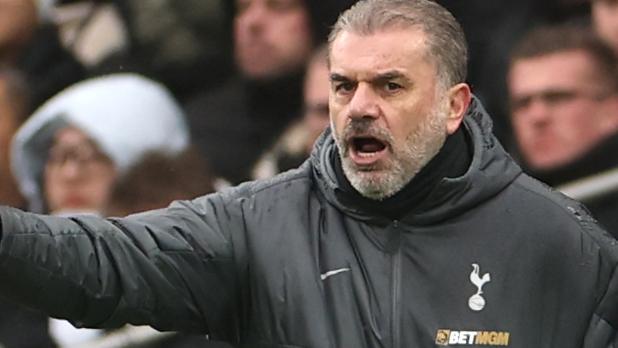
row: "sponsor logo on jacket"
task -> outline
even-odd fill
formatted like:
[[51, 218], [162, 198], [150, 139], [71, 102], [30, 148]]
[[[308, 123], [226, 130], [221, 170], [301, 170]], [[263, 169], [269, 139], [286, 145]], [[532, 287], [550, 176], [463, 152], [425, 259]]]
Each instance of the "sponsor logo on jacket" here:
[[509, 346], [510, 332], [490, 331], [459, 331], [447, 329], [441, 329], [437, 331], [435, 344], [442, 346], [473, 345], [498, 346]]

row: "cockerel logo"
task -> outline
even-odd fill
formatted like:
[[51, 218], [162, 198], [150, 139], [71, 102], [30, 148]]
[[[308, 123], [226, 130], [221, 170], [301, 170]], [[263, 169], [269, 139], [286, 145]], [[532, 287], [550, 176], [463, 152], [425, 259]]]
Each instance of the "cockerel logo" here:
[[480, 268], [478, 264], [472, 264], [473, 270], [470, 275], [470, 280], [477, 288], [477, 292], [469, 298], [468, 304], [470, 308], [474, 311], [481, 311], [485, 306], [485, 299], [480, 295], [483, 294], [482, 287], [487, 283], [491, 281], [490, 273], [485, 273], [481, 278], [480, 273]]

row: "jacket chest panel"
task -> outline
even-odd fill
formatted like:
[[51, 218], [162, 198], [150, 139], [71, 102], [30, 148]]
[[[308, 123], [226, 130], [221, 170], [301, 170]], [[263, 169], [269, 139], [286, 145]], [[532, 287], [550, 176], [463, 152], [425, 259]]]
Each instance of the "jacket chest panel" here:
[[[257, 256], [259, 269], [253, 283], [252, 295], [257, 333], [269, 341], [304, 346], [337, 347], [399, 347], [415, 345], [420, 347], [461, 346], [556, 347], [567, 347], [581, 337], [579, 332], [568, 332], [570, 318], [592, 313], [579, 313], [577, 308], [582, 300], [579, 291], [569, 291], [569, 275], [543, 273], [538, 269], [554, 269], [546, 263], [556, 262], [557, 257], [538, 251], [547, 248], [512, 236], [518, 232], [511, 229], [489, 230], [473, 222], [422, 229], [393, 224], [383, 227], [377, 227], [345, 217], [335, 211], [326, 211], [310, 217], [309, 223], [301, 227], [287, 221], [276, 221], [277, 230], [271, 232], [279, 241], [265, 254]], [[549, 328], [559, 328], [567, 332], [559, 337], [548, 333]], [[544, 316], [545, 309], [560, 315]], [[551, 309], [563, 305], [561, 312]], [[295, 226], [303, 233], [293, 233]], [[286, 252], [276, 252], [285, 245]], [[256, 318], [272, 318], [266, 322]]]

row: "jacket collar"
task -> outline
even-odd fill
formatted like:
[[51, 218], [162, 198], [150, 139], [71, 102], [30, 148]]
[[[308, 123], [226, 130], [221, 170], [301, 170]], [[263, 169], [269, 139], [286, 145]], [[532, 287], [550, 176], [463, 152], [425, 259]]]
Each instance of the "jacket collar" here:
[[[497, 194], [507, 186], [520, 174], [521, 170], [504, 150], [492, 133], [492, 124], [489, 116], [478, 99], [474, 98], [464, 119], [463, 128], [471, 142], [473, 156], [469, 167], [465, 174], [456, 178], [441, 178], [424, 201], [410, 211], [401, 219], [402, 223], [414, 225], [427, 225], [458, 216]], [[357, 219], [380, 225], [391, 224], [391, 219], [362, 208], [355, 200], [356, 195], [338, 181], [334, 166], [338, 155], [336, 145], [329, 128], [317, 142], [311, 156], [314, 177], [318, 188], [330, 203], [345, 213]]]

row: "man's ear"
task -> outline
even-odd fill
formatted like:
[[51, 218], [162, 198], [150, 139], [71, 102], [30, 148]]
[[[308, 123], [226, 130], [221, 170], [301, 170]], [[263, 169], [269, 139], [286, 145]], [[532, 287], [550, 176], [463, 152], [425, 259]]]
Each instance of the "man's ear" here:
[[449, 135], [453, 134], [459, 127], [466, 113], [471, 102], [472, 94], [469, 85], [465, 83], [459, 83], [449, 89], [447, 93], [448, 102], [449, 102], [447, 122], [446, 127]]

